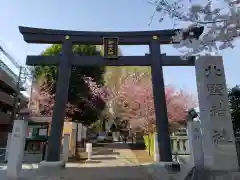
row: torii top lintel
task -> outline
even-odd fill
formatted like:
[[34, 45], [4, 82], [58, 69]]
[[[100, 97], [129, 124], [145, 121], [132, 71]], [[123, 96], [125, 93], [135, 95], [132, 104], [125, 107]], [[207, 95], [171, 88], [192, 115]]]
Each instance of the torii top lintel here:
[[[65, 36], [69, 36], [73, 44], [82, 44], [103, 45], [103, 37], [119, 37], [119, 45], [146, 45], [150, 44], [153, 36], [157, 36], [159, 40], [160, 44], [168, 44], [172, 43], [172, 37], [181, 29], [160, 30], [152, 31], [143, 31], [121, 32], [111, 32], [89, 31], [78, 31], [60, 30], [46, 29], [26, 27], [20, 26], [19, 29], [24, 38], [24, 40], [28, 43], [51, 44], [61, 44], [65, 38]], [[197, 39], [201, 35], [203, 31], [203, 27], [197, 27], [192, 29], [187, 32], [184, 32], [184, 37], [188, 36], [191, 31]]]

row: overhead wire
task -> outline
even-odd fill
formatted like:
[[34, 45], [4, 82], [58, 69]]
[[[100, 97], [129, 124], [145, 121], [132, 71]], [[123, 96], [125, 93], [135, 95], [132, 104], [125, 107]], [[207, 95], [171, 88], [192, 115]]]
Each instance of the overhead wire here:
[[[9, 52], [10, 51], [5, 50], [7, 49], [4, 43], [2, 43], [4, 42], [0, 40], [0, 50], [4, 55], [5, 56], [6, 56], [9, 61], [10, 61], [19, 71], [22, 66], [23, 68], [23, 65], [18, 61], [14, 58], [13, 57]], [[32, 69], [28, 67], [24, 67], [24, 70], [25, 68], [27, 72], [28, 70], [29, 75], [32, 71]], [[27, 73], [26, 71], [25, 73]]]
[[15, 65], [15, 66], [18, 70], [21, 66], [8, 52], [4, 50], [4, 49], [0, 44], [0, 51], [10, 60], [13, 65]]
[[[2, 66], [3, 70], [9, 74], [14, 80], [17, 84], [18, 79], [20, 80], [19, 84], [20, 82], [21, 89], [27, 89], [26, 86], [32, 86], [28, 84], [31, 84], [32, 74], [33, 70], [31, 68], [24, 66], [18, 61], [14, 58], [13, 57], [7, 49], [4, 43], [0, 39], [0, 54], [3, 54], [7, 59], [15, 68], [15, 69], [19, 71], [17, 72], [11, 69], [3, 59], [2, 60], [0, 55], [0, 66]], [[18, 73], [20, 74], [17, 74]]]

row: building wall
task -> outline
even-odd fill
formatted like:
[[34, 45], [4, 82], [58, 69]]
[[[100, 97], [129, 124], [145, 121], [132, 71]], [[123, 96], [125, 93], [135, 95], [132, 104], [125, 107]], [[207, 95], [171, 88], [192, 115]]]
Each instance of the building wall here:
[[[8, 133], [10, 122], [10, 117], [12, 112], [14, 101], [14, 94], [17, 90], [17, 87], [16, 82], [9, 74], [4, 71], [4, 69], [0, 68], [0, 145], [1, 147], [6, 145]], [[25, 101], [26, 103], [27, 99], [21, 95], [21, 102]]]
[[4, 69], [0, 68], [0, 80], [4, 82], [7, 86], [13, 90], [11, 91], [16, 91], [17, 89], [16, 80], [7, 73]]

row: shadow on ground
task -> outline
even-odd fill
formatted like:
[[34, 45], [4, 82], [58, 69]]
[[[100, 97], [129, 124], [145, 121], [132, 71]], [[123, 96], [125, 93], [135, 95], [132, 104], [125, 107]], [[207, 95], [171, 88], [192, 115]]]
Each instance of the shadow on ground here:
[[128, 144], [122, 143], [112, 143], [107, 146], [114, 149], [129, 149], [129, 148]]
[[129, 146], [130, 149], [133, 150], [145, 150], [145, 145], [143, 144], [130, 143]]
[[94, 152], [93, 150], [93, 155], [117, 155], [121, 154], [118, 152], [114, 152], [113, 149], [104, 149]]
[[134, 144], [129, 144], [129, 147], [136, 157], [139, 163], [152, 163], [153, 161], [153, 156], [151, 156], [149, 152], [145, 149], [145, 145], [143, 144], [136, 144], [132, 143]]
[[[27, 180], [77, 180], [81, 179], [86, 180], [143, 180], [166, 179], [170, 179], [167, 177], [168, 171], [164, 168], [159, 168], [151, 166], [143, 166], [128, 166], [106, 167], [70, 167], [59, 169], [49, 168], [30, 170], [22, 170], [20, 175], [22, 179]], [[185, 167], [181, 168], [181, 173], [174, 174], [174, 179], [184, 179], [191, 168]], [[6, 178], [5, 171], [0, 171], [0, 179], [5, 180], [4, 175]]]
[[88, 164], [94, 164], [101, 163], [101, 161], [94, 159], [90, 159], [92, 160], [87, 160], [83, 163]]
[[110, 143], [105, 143], [107, 142], [103, 143], [99, 142], [101, 143], [92, 143], [92, 147], [103, 147], [109, 144]]
[[118, 159], [116, 157], [92, 157], [92, 160], [111, 160]]
[[21, 174], [22, 177], [30, 180], [37, 177], [41, 179], [41, 178], [48, 179], [46, 178], [53, 179], [60, 179], [64, 177], [64, 179], [79, 180], [77, 179], [92, 180], [134, 180], [132, 179], [144, 180], [149, 179], [149, 175], [146, 168], [141, 166], [124, 166], [120, 167], [100, 167], [78, 168], [72, 167], [70, 168], [66, 168], [59, 170], [46, 169], [42, 170], [41, 169], [35, 170], [22, 171]]
[[84, 157], [74, 156], [73, 157], [69, 157], [68, 162], [75, 163], [84, 163], [87, 158], [88, 157]]

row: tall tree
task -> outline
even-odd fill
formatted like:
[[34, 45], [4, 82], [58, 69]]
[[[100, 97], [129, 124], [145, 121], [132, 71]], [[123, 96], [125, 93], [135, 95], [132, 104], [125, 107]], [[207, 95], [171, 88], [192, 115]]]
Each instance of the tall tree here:
[[[73, 118], [73, 120], [78, 120], [87, 125], [88, 125], [97, 120], [105, 106], [105, 96], [103, 88], [103, 80], [104, 68], [100, 67], [85, 67], [73, 66], [72, 68], [68, 95], [67, 116]], [[41, 114], [51, 115], [54, 102], [55, 95], [56, 89], [57, 71], [57, 67], [53, 66], [39, 66], [35, 68], [35, 77], [40, 87], [39, 90], [39, 98], [41, 103]], [[74, 45], [72, 51], [80, 55], [96, 55], [101, 53], [96, 50], [96, 46], [84, 45]], [[53, 45], [48, 48], [41, 54], [49, 56], [57, 55], [61, 53], [61, 45]]]
[[234, 129], [235, 131], [238, 130], [239, 132], [240, 128], [240, 90], [239, 86], [235, 86], [234, 88], [230, 89], [228, 94], [230, 107], [231, 115], [232, 120]]

